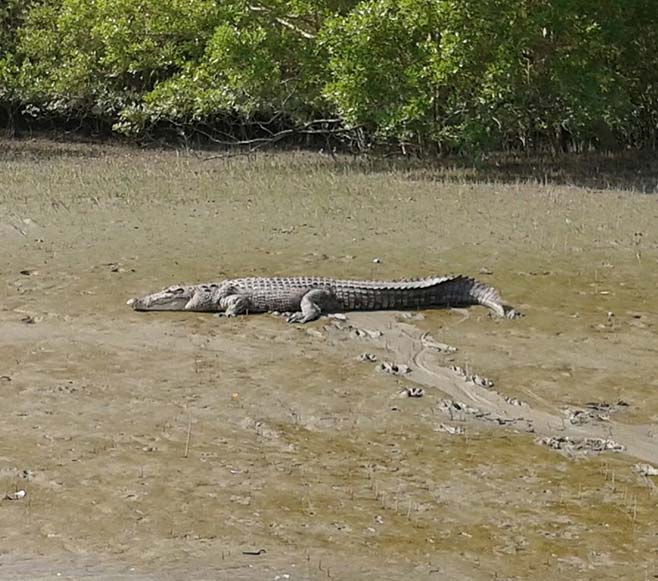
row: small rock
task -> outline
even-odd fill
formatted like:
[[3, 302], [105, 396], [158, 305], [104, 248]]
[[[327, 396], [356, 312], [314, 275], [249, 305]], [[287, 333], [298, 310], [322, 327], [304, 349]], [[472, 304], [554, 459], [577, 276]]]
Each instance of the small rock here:
[[13, 493], [8, 494], [3, 498], [6, 500], [15, 501], [20, 500], [26, 497], [27, 494], [25, 490], [20, 490]]
[[634, 466], [634, 470], [643, 476], [658, 476], [658, 468], [655, 467], [649, 464], [643, 463], [639, 463]]
[[382, 261], [380, 258], [376, 257], [371, 261], [376, 264], [380, 264]]
[[400, 394], [401, 397], [418, 398], [423, 397], [425, 393], [423, 387], [405, 387], [403, 391]]
[[367, 362], [375, 362], [377, 361], [377, 357], [374, 353], [364, 352], [358, 356], [358, 360], [360, 361]]
[[336, 320], [343, 321], [347, 321], [347, 317], [345, 314], [341, 313], [333, 313], [328, 315], [328, 317]]

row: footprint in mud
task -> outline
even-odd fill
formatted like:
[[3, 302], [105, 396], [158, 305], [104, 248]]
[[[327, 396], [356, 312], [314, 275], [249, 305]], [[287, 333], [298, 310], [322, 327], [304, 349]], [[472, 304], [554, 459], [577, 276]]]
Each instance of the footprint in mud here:
[[423, 347], [435, 350], [442, 353], [455, 353], [458, 349], [450, 345], [440, 342], [436, 341], [428, 331], [421, 336], [421, 342]]
[[325, 325], [324, 330], [329, 331], [336, 330], [349, 332], [350, 338], [363, 339], [376, 339], [383, 336], [383, 332], [379, 330], [374, 330], [358, 327], [345, 322], [347, 319], [343, 314], [329, 316], [331, 320], [331, 325]]
[[[445, 413], [452, 419], [466, 422], [474, 420], [534, 434], [538, 437], [549, 438], [555, 434], [554, 426], [563, 425], [564, 435], [592, 439], [580, 443], [552, 441], [553, 448], [579, 452], [576, 448], [590, 449], [591, 454], [600, 449], [624, 451], [643, 461], [655, 461], [655, 441], [646, 432], [646, 427], [638, 426], [631, 434], [625, 426], [617, 442], [609, 443], [607, 448], [595, 438], [606, 437], [599, 432], [600, 424], [611, 412], [626, 406], [625, 402], [611, 405], [604, 402], [594, 402], [568, 406], [572, 409], [586, 410], [586, 413], [576, 413], [571, 416], [574, 422], [583, 422], [574, 424], [558, 413], [537, 409], [530, 404], [515, 397], [498, 392], [490, 379], [456, 367], [451, 370], [437, 360], [441, 351], [451, 353], [451, 349], [445, 349], [429, 335], [410, 324], [383, 315], [355, 314], [352, 320], [359, 325], [360, 331], [355, 333], [355, 325], [334, 321], [325, 327], [329, 333], [339, 331], [347, 333], [354, 339], [371, 338], [379, 348], [383, 348], [398, 358], [398, 365], [407, 362], [412, 366], [414, 382], [425, 387], [436, 387], [450, 397], [439, 405], [439, 410]], [[614, 419], [610, 418], [608, 426], [615, 427]], [[360, 360], [371, 361], [364, 353]], [[395, 374], [397, 370], [381, 371]], [[363, 333], [364, 328], [375, 332]], [[476, 407], [468, 404], [475, 403]]]
[[351, 331], [351, 335], [356, 338], [369, 339], [373, 339], [381, 337], [384, 334], [380, 331], [353, 327]]
[[569, 455], [577, 455], [598, 454], [606, 451], [623, 452], [626, 447], [613, 440], [602, 438], [572, 438], [568, 436], [554, 436], [537, 439], [537, 443], [556, 450], [562, 451]]
[[378, 371], [384, 372], [389, 374], [398, 376], [407, 374], [411, 372], [411, 368], [404, 364], [398, 364], [393, 362], [385, 361], [376, 366]]
[[606, 422], [610, 420], [610, 416], [606, 414], [601, 413], [590, 410], [570, 409], [565, 410], [569, 423], [573, 425], [582, 425], [594, 421]]
[[504, 401], [510, 405], [517, 406], [527, 406], [527, 404], [521, 400], [517, 398], [509, 396], [504, 396]]
[[425, 394], [425, 390], [421, 387], [405, 387], [400, 393], [399, 391], [398, 397], [405, 398], [422, 398]]
[[439, 409], [450, 416], [451, 419], [463, 417], [465, 420], [466, 414], [482, 421], [493, 422], [502, 426], [512, 424], [519, 422], [527, 422], [530, 429], [530, 422], [523, 418], [509, 418], [471, 406], [462, 402], [445, 399], [439, 403]]
[[439, 401], [439, 409], [444, 412], [450, 415], [451, 419], [455, 415], [459, 416], [465, 414], [480, 418], [490, 414], [490, 412], [486, 412], [462, 402], [446, 399]]
[[489, 379], [476, 374], [468, 374], [462, 367], [456, 366], [450, 366], [449, 369], [459, 375], [463, 377], [466, 382], [476, 385], [485, 389], [490, 389], [494, 387], [494, 382]]
[[622, 408], [630, 405], [626, 402], [621, 400], [614, 404], [609, 404], [605, 402], [589, 402], [584, 404], [583, 409], [566, 409], [564, 413], [568, 416], [568, 421], [573, 425], [583, 425], [592, 422], [609, 422], [611, 413], [618, 411]]

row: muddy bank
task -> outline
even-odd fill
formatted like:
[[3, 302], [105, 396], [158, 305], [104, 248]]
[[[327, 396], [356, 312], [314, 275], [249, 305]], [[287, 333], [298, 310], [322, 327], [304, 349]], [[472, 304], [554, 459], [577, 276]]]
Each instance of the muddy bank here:
[[[364, 173], [302, 156], [287, 155], [213, 164], [173, 154], [141, 154], [121, 150], [85, 156], [12, 158], [0, 164], [0, 286], [0, 387], [5, 415], [0, 430], [0, 495], [26, 490], [25, 499], [1, 502], [1, 564], [15, 576], [31, 567], [46, 579], [54, 570], [162, 578], [192, 570], [208, 577], [255, 578], [443, 577], [483, 579], [492, 577], [638, 576], [655, 574], [655, 479], [634, 472], [635, 463], [654, 461], [653, 433], [656, 423], [657, 209], [653, 197], [564, 187], [425, 180], [399, 172]], [[527, 317], [517, 321], [495, 321], [482, 309], [425, 312], [422, 318], [404, 319], [393, 313], [356, 314], [348, 322], [384, 333], [376, 339], [356, 338], [327, 319], [300, 328], [265, 315], [228, 320], [192, 313], [135, 314], [124, 300], [169, 284], [254, 274], [310, 274], [368, 277], [408, 276], [463, 271], [495, 285]], [[626, 452], [570, 457], [535, 443], [540, 436], [559, 435], [606, 437], [624, 444]], [[546, 422], [504, 424], [449, 411], [446, 399], [485, 409], [505, 419], [535, 413]], [[611, 403], [626, 401], [607, 418], [571, 424], [569, 412], [590, 402]], [[365, 350], [412, 369], [395, 377], [357, 359]], [[493, 381], [493, 391], [464, 381], [451, 364]], [[459, 350], [442, 354], [422, 347], [424, 333]], [[423, 397], [400, 397], [409, 385], [423, 385]]]

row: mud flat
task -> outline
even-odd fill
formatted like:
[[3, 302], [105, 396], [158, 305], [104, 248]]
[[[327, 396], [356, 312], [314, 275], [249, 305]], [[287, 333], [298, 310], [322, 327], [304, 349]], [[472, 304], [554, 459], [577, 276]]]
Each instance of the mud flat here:
[[[294, 153], [210, 162], [172, 152], [138, 152], [121, 148], [26, 141], [0, 144], [0, 393], [3, 413], [0, 441], [0, 579], [73, 578], [175, 579], [193, 572], [195, 578], [267, 579], [332, 578], [425, 579], [556, 578], [651, 578], [658, 574], [658, 478], [641, 466], [658, 466], [658, 273], [658, 210], [655, 197], [574, 179], [574, 185], [540, 184], [510, 175], [496, 180], [453, 168], [376, 167]], [[135, 313], [125, 306], [126, 299], [177, 282], [197, 282], [238, 275], [303, 274], [384, 278], [448, 272], [471, 274], [493, 285], [526, 317], [512, 321], [491, 319], [484, 309], [399, 313], [353, 313], [345, 321], [327, 318], [299, 328], [267, 315], [225, 320], [194, 313]]]

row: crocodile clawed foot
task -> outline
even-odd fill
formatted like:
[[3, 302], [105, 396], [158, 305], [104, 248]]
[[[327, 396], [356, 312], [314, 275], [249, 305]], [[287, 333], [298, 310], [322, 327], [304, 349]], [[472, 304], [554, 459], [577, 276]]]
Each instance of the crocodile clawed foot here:
[[498, 311], [495, 312], [491, 311], [489, 312], [489, 316], [496, 319], [516, 319], [523, 318], [525, 315], [511, 307], [504, 305], [502, 308], [502, 312]]
[[510, 307], [506, 306], [504, 307], [505, 315], [504, 313], [505, 318], [510, 319], [516, 319], [524, 317], [526, 315]]
[[302, 323], [306, 322], [305, 320], [305, 316], [303, 312], [299, 311], [294, 313], [287, 317], [287, 322], [291, 324]]

